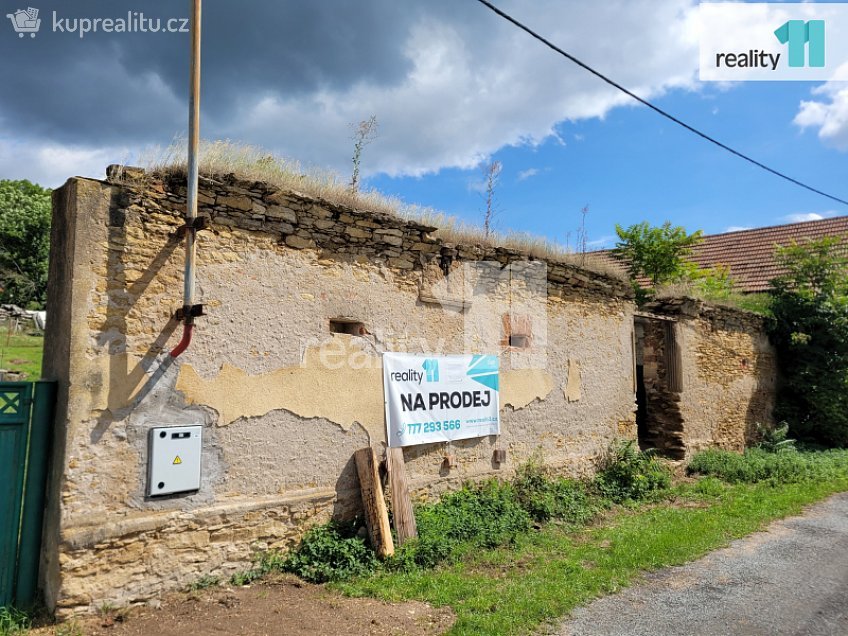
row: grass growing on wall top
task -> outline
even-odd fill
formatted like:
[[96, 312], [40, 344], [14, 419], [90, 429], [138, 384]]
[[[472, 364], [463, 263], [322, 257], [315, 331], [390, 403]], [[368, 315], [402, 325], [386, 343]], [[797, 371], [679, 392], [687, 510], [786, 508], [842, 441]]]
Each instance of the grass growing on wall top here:
[[[563, 262], [622, 280], [627, 279], [622, 270], [614, 264], [590, 254], [576, 253], [545, 237], [515, 231], [486, 233], [481, 225], [463, 221], [434, 209], [406, 203], [396, 197], [391, 197], [374, 190], [351, 189], [347, 179], [330, 170], [303, 166], [299, 162], [278, 156], [259, 147], [225, 141], [204, 141], [200, 145], [200, 173], [211, 178], [231, 173], [243, 179], [264, 182], [282, 189], [297, 192], [335, 204], [368, 211], [390, 214], [405, 219], [436, 227], [435, 235], [448, 242], [462, 244], [509, 247], [531, 256]], [[184, 141], [178, 141], [167, 147], [153, 150], [141, 162], [146, 170], [156, 173], [186, 173], [186, 146]]]

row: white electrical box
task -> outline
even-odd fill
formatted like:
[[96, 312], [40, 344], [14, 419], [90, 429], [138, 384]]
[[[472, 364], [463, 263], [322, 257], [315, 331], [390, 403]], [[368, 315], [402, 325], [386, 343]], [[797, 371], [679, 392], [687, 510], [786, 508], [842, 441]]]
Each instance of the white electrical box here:
[[148, 495], [152, 497], [195, 491], [200, 489], [202, 444], [202, 426], [178, 426], [176, 427], [158, 427], [151, 429], [149, 438]]

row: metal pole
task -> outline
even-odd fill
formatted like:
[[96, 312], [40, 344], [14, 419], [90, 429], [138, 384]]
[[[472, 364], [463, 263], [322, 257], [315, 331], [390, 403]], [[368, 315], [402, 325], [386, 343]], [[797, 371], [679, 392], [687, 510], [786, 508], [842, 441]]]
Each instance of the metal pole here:
[[186, 222], [188, 226], [186, 234], [186, 256], [184, 278], [184, 305], [187, 313], [194, 304], [195, 237], [196, 233], [192, 226], [194, 220], [197, 216], [198, 180], [198, 153], [200, 118], [201, 22], [201, 0], [192, 0], [191, 31], [190, 92], [189, 130], [188, 147], [188, 174]]
[[192, 0], [191, 17], [190, 97], [188, 146], [187, 203], [185, 222], [185, 262], [184, 275], [183, 334], [181, 340], [171, 352], [171, 359], [178, 357], [190, 345], [194, 324], [193, 308], [195, 305], [195, 269], [196, 247], [195, 242], [197, 229], [194, 224], [197, 217], [198, 179], [199, 175], [198, 156], [200, 118], [201, 24], [201, 0]]

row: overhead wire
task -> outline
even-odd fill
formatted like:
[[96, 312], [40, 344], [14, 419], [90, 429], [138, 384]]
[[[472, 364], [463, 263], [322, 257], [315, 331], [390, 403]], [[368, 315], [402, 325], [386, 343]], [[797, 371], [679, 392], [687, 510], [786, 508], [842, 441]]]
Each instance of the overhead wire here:
[[848, 206], [848, 200], [835, 196], [805, 183], [767, 165], [735, 149], [694, 127], [668, 112], [636, 94], [573, 55], [567, 52], [515, 18], [505, 12], [487, 0], [476, 0], [496, 14], [528, 34], [546, 46], [567, 59], [655, 112], [696, 135], [726, 151], [768, 172], [793, 184], [812, 192], [842, 204]]

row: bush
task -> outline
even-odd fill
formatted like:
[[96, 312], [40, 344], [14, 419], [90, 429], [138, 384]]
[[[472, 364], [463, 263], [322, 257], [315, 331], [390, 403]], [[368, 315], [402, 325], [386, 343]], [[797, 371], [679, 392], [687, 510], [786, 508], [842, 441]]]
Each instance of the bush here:
[[[356, 526], [332, 524], [315, 528], [305, 535], [299, 547], [285, 559], [272, 553], [265, 556], [256, 569], [237, 575], [237, 582], [248, 582], [269, 571], [280, 570], [291, 572], [310, 582], [335, 581], [368, 574], [380, 567], [396, 570], [410, 570], [433, 567], [445, 561], [457, 558], [474, 548], [492, 548], [508, 544], [530, 529], [532, 521], [562, 520], [571, 523], [585, 523], [607, 504], [607, 500], [600, 500], [587, 483], [561, 478], [549, 478], [538, 463], [528, 463], [520, 468], [511, 484], [493, 479], [479, 484], [465, 484], [460, 490], [444, 494], [440, 501], [419, 506], [415, 510], [418, 537], [397, 548], [395, 555], [381, 564], [365, 542], [356, 536]], [[596, 482], [597, 489], [609, 500], [641, 499], [670, 485], [670, 473], [653, 458], [635, 450], [631, 441], [617, 448], [608, 459]]]
[[688, 472], [706, 475], [712, 475], [730, 483], [751, 483], [767, 481], [777, 484], [796, 483], [811, 480], [824, 480], [848, 476], [848, 453], [843, 451], [805, 452], [785, 452], [775, 453], [760, 449], [749, 449], [743, 454], [720, 450], [709, 450], [696, 454], [689, 463]]
[[777, 250], [777, 261], [787, 272], [772, 282], [774, 320], [771, 336], [776, 346], [782, 380], [775, 411], [778, 417], [789, 422], [793, 436], [831, 446], [848, 447], [848, 259], [842, 254], [840, 237], [829, 237], [803, 244], [793, 244]]
[[573, 523], [585, 523], [595, 516], [601, 506], [592, 500], [584, 483], [564, 478], [549, 478], [538, 463], [529, 462], [519, 468], [513, 482], [519, 502], [532, 519], [538, 522], [543, 522], [555, 519]]
[[444, 495], [439, 502], [420, 506], [415, 512], [419, 537], [402, 546], [394, 560], [394, 565], [400, 567], [431, 567], [442, 561], [458, 556], [471, 547], [491, 548], [508, 543], [530, 528], [531, 518], [519, 502], [515, 488], [511, 485], [493, 479], [480, 484], [466, 484], [461, 490]]
[[784, 422], [773, 428], [765, 427], [757, 423], [757, 429], [761, 439], [756, 447], [767, 452], [775, 453], [780, 452], [792, 452], [796, 451], [796, 440], [788, 438], [789, 425]]
[[359, 526], [354, 523], [343, 524], [332, 523], [311, 529], [305, 534], [298, 548], [283, 560], [265, 558], [258, 569], [265, 572], [277, 569], [293, 573], [307, 581], [317, 583], [340, 580], [373, 572], [378, 564], [376, 556], [364, 540], [356, 535]]
[[666, 489], [671, 485], [671, 476], [669, 470], [650, 454], [638, 451], [632, 440], [611, 447], [595, 480], [595, 484], [602, 495], [612, 501], [618, 503], [628, 500], [639, 500]]

